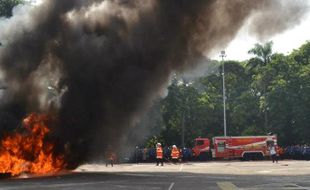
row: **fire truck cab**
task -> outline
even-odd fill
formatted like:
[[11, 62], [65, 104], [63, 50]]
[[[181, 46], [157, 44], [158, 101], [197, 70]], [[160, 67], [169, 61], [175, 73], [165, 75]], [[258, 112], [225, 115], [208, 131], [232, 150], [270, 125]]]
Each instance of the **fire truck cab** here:
[[202, 161], [203, 160], [208, 160], [212, 159], [212, 156], [210, 144], [210, 140], [207, 138], [203, 138], [199, 137], [194, 140], [194, 147], [192, 149], [193, 157], [198, 160]]
[[276, 134], [271, 136], [241, 136], [219, 137], [214, 137], [213, 139], [213, 143], [214, 149], [213, 153], [214, 158], [221, 158], [232, 159], [239, 158], [245, 160], [260, 160], [264, 158], [265, 157], [270, 155], [269, 152], [268, 147], [271, 145], [275, 145], [277, 148], [277, 138]]

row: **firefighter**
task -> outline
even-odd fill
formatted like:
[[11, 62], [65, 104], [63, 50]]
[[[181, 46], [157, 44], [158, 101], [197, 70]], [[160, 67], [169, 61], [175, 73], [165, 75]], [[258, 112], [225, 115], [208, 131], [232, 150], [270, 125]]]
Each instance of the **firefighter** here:
[[280, 160], [284, 159], [284, 149], [283, 148], [279, 146], [278, 149], [278, 157]]
[[145, 163], [147, 161], [147, 157], [148, 149], [146, 148], [144, 148], [143, 151], [142, 159]]
[[110, 150], [106, 152], [106, 166], [107, 168], [110, 163], [113, 168], [113, 166], [116, 161], [116, 154], [112, 151]]
[[162, 167], [163, 165], [163, 150], [161, 144], [162, 143], [157, 143], [156, 148], [156, 159], [157, 165], [156, 166], [160, 165], [159, 164], [160, 162]]
[[172, 147], [171, 156], [173, 163], [176, 164], [177, 163], [179, 159], [180, 153], [176, 145], [173, 145]]

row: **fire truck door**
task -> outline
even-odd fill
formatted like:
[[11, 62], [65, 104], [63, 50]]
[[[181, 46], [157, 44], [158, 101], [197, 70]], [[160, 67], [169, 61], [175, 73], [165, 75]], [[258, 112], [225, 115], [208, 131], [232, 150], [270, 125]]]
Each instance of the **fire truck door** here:
[[217, 143], [216, 156], [217, 157], [219, 158], [226, 157], [227, 152], [226, 149], [226, 142], [224, 141], [219, 142]]

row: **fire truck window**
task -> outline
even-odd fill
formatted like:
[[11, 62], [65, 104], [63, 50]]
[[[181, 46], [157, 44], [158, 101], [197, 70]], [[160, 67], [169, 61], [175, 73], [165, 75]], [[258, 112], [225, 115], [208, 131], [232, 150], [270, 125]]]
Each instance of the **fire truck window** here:
[[202, 140], [198, 140], [197, 142], [197, 146], [199, 146], [204, 145], [204, 141]]
[[274, 141], [270, 140], [266, 142], [267, 144], [267, 146], [273, 146], [274, 145]]
[[217, 151], [220, 152], [225, 152], [225, 142], [218, 142], [218, 144]]

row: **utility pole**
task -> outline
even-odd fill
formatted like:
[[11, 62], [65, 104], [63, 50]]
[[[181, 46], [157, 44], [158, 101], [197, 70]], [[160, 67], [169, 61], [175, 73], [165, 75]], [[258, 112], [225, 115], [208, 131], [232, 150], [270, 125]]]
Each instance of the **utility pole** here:
[[181, 139], [181, 147], [184, 148], [185, 148], [185, 115], [186, 113], [185, 112], [187, 111], [183, 110], [182, 119], [182, 124]]
[[221, 51], [220, 54], [221, 59], [222, 57], [222, 82], [223, 88], [222, 86], [223, 90], [223, 108], [224, 124], [224, 135], [226, 138], [227, 134], [226, 118], [226, 95], [225, 80], [225, 72], [224, 61], [224, 57], [226, 57], [226, 55], [225, 51]]
[[[182, 120], [181, 137], [181, 144], [182, 148], [185, 148], [185, 129], [186, 131], [185, 127], [187, 116], [189, 113], [189, 107], [188, 105], [189, 101], [187, 95], [188, 94], [183, 94], [183, 95], [185, 99], [183, 99], [183, 107]], [[189, 88], [192, 83], [185, 80], [185, 79], [181, 79], [183, 80], [183, 84], [185, 88], [185, 90], [186, 92], [188, 87]]]

